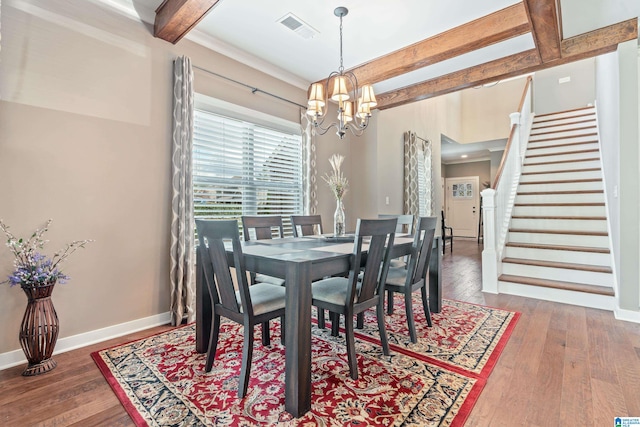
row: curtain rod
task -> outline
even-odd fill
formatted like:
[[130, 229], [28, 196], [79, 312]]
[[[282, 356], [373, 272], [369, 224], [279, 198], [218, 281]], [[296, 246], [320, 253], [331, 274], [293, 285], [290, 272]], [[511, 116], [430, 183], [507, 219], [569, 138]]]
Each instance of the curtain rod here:
[[409, 131], [409, 133], [413, 134], [415, 137], [416, 138], [421, 140], [427, 143], [431, 143], [431, 141], [427, 139], [425, 139], [419, 136], [414, 132], [413, 131]]
[[302, 108], [306, 109], [307, 107], [298, 103], [277, 95], [271, 93], [244, 83], [214, 72], [197, 66], [196, 65], [192, 65], [193, 68], [200, 70], [207, 73], [232, 82], [250, 89], [253, 93], [260, 92], [280, 100], [284, 101]]

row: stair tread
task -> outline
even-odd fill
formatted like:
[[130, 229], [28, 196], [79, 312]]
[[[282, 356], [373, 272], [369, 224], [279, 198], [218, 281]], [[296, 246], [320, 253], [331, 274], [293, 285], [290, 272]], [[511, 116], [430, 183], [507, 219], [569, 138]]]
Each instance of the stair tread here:
[[590, 133], [578, 135], [570, 135], [558, 137], [548, 138], [544, 138], [533, 140], [529, 140], [530, 145], [532, 143], [550, 141], [565, 139], [570, 139], [584, 137], [593, 136], [597, 136], [597, 132], [592, 132], [594, 133]]
[[595, 114], [595, 110], [594, 112], [589, 112], [582, 114], [578, 114], [570, 116], [554, 118], [541, 120], [537, 120], [538, 117], [545, 117], [543, 116], [535, 116], [534, 119], [533, 124], [545, 123], [554, 121], [571, 119], [590, 116]]
[[[546, 162], [528, 163], [523, 163], [523, 166], [533, 166], [548, 165], [552, 164], [571, 163], [583, 162], [592, 161], [598, 161], [601, 159], [598, 157], [594, 158], [574, 159], [567, 160], [551, 161]], [[553, 172], [551, 171], [546, 171], [549, 172]]]
[[523, 219], [546, 220], [606, 220], [606, 216], [541, 216], [519, 215], [513, 215], [511, 219]]
[[579, 145], [588, 144], [598, 143], [598, 140], [591, 140], [587, 141], [574, 142], [566, 143], [549, 145], [534, 147], [527, 147], [527, 150], [538, 150], [542, 149], [551, 148], [563, 147]]
[[562, 234], [571, 235], [594, 236], [608, 236], [608, 233], [603, 231], [596, 231], [574, 230], [546, 230], [536, 229], [514, 228], [509, 228], [509, 233], [527, 233], [531, 234], [535, 233], [540, 234]]
[[594, 106], [583, 106], [585, 107], [581, 107], [570, 109], [555, 112], [540, 114], [536, 114], [535, 118], [542, 117], [547, 117], [552, 115], [556, 115], [574, 112], [578, 112], [584, 110], [590, 110], [588, 109], [594, 110], [591, 114], [595, 113], [595, 108]]
[[[562, 126], [568, 126], [576, 124], [591, 122], [595, 121], [595, 118], [590, 118], [592, 119], [587, 119], [575, 121], [571, 122], [554, 124], [539, 126], [535, 127], [535, 126], [532, 126], [532, 131], [535, 130], [548, 128]], [[539, 123], [543, 122], [542, 120], [541, 122], [537, 122]], [[534, 124], [535, 125], [535, 121]]]
[[594, 149], [588, 149], [571, 151], [561, 152], [548, 153], [542, 154], [538, 154], [526, 155], [525, 158], [530, 158], [547, 157], [551, 156], [570, 155], [588, 153], [599, 152], [598, 148]]
[[[577, 183], [596, 182], [600, 182], [603, 180], [600, 178], [588, 178], [584, 179], [560, 180], [536, 181], [530, 181], [520, 182], [520, 185], [549, 184], [560, 184]], [[529, 174], [527, 173], [522, 173], [522, 175]], [[549, 173], [548, 171], [543, 173]], [[551, 173], [556, 173], [555, 171]]]
[[533, 249], [553, 250], [568, 251], [580, 252], [599, 253], [610, 253], [610, 249], [606, 248], [580, 246], [558, 245], [535, 243], [530, 243], [508, 242], [505, 246], [514, 247], [519, 247]]
[[569, 132], [588, 129], [593, 129], [597, 127], [593, 124], [592, 126], [588, 126], [578, 127], [571, 129], [556, 130], [544, 132], [535, 133], [531, 133], [530, 136], [535, 136], [542, 135], [559, 133], [564, 132]]
[[514, 203], [514, 206], [525, 206], [536, 207], [561, 206], [559, 207], [566, 206], [573, 206], [571, 207], [580, 206], [605, 206], [605, 204], [596, 202], [590, 203], [581, 203], [576, 203]]
[[522, 276], [509, 275], [501, 274], [498, 279], [499, 281], [503, 281], [543, 287], [568, 290], [610, 296], [615, 296], [614, 291], [612, 287], [593, 285], [578, 283], [558, 281], [546, 279], [541, 279]]
[[603, 194], [605, 190], [573, 190], [575, 191], [569, 190], [564, 190], [560, 191], [547, 191], [525, 192], [518, 192], [517, 195], [553, 195], [574, 194], [596, 194], [600, 193]]
[[[560, 173], [583, 172], [593, 172], [602, 170], [599, 168], [585, 168], [583, 169], [568, 169], [553, 171], [538, 171], [526, 172], [522, 172], [521, 175], [536, 175], [554, 173]], [[601, 181], [601, 179], [589, 179], [592, 180], [596, 180]]]
[[604, 273], [612, 273], [612, 269], [606, 266], [592, 265], [574, 263], [570, 263], [554, 261], [533, 260], [531, 259], [517, 258], [505, 257], [502, 262], [517, 264], [536, 266], [544, 267], [557, 268]]

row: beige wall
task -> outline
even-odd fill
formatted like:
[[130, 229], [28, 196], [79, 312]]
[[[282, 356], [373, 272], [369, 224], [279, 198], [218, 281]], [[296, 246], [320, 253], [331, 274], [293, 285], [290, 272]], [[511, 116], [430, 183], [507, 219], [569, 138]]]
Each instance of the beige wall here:
[[[189, 55], [194, 64], [304, 104], [305, 92], [186, 40], [175, 46], [152, 37], [148, 26], [102, 9], [91, 2], [83, 2], [81, 19], [65, 1], [52, 0], [39, 4], [48, 10], [30, 8], [28, 14], [3, 2], [0, 121], [0, 216], [18, 236], [28, 236], [49, 218], [53, 218], [46, 253], [51, 254], [70, 240], [89, 238], [96, 241], [70, 258], [64, 269], [71, 277], [70, 283], [56, 286], [53, 299], [60, 321], [61, 338], [159, 314], [169, 311], [169, 251], [172, 90], [172, 60], [179, 55]], [[299, 108], [196, 71], [194, 84], [200, 92], [293, 121], [299, 121]], [[27, 299], [21, 290], [2, 285], [0, 289], [0, 353], [19, 349], [18, 332]], [[3, 278], [12, 268], [12, 258], [5, 248], [0, 253], [0, 271]]]
[[[377, 124], [377, 175], [376, 210], [371, 210], [370, 215], [376, 215], [382, 213], [398, 214], [403, 212], [403, 173], [404, 155], [403, 134], [409, 130], [414, 131], [420, 137], [430, 140], [433, 145], [433, 154], [432, 175], [434, 182], [434, 213], [439, 212], [441, 208], [440, 187], [441, 168], [440, 159], [441, 134], [458, 137], [460, 130], [461, 112], [460, 93], [454, 93], [445, 96], [441, 96], [379, 112]], [[362, 171], [366, 170], [368, 166], [361, 164]], [[386, 197], [389, 197], [389, 205], [386, 204]]]
[[445, 178], [465, 177], [472, 176], [478, 176], [479, 178], [480, 192], [484, 189], [483, 183], [490, 181], [491, 173], [491, 165], [490, 161], [479, 161], [477, 162], [472, 162], [452, 164], [447, 164], [445, 170]]
[[508, 138], [510, 130], [510, 123], [509, 114], [517, 112], [526, 81], [525, 77], [512, 80], [498, 83], [492, 86], [469, 89], [462, 91], [462, 139], [457, 141], [461, 143], [470, 143]]
[[[596, 95], [595, 72], [595, 57], [536, 72], [533, 88], [534, 107], [533, 111], [537, 114], [543, 114], [577, 108], [593, 104]], [[570, 77], [570, 82], [559, 83], [559, 79]]]

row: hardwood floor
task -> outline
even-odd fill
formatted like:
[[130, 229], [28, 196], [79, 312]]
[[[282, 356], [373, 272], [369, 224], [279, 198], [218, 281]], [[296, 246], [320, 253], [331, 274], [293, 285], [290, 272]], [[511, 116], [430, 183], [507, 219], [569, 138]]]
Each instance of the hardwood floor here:
[[[612, 426], [614, 416], [640, 416], [640, 325], [616, 320], [610, 312], [506, 295], [482, 294], [481, 289], [480, 245], [474, 240], [456, 239], [453, 254], [447, 252], [442, 259], [444, 297], [522, 312], [522, 316], [465, 425], [498, 427], [505, 426]], [[58, 367], [45, 375], [33, 377], [21, 377], [23, 365], [0, 371], [0, 425], [4, 427], [45, 426], [134, 426], [132, 422], [89, 356], [91, 352], [167, 329], [160, 327], [57, 355]]]

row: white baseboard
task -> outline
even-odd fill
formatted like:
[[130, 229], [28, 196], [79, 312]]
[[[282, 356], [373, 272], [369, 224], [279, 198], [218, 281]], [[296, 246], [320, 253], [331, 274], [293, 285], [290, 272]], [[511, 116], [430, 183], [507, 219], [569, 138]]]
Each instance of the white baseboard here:
[[[61, 338], [57, 341], [54, 355], [90, 345], [96, 343], [119, 337], [127, 334], [154, 327], [167, 324], [172, 320], [169, 312], [165, 312], [160, 314], [115, 325], [72, 336]], [[0, 353], [0, 370], [26, 363], [23, 351], [21, 349], [4, 353]]]
[[627, 321], [636, 323], [640, 323], [640, 311], [635, 311], [623, 309], [617, 306], [614, 310], [614, 315], [617, 320]]

